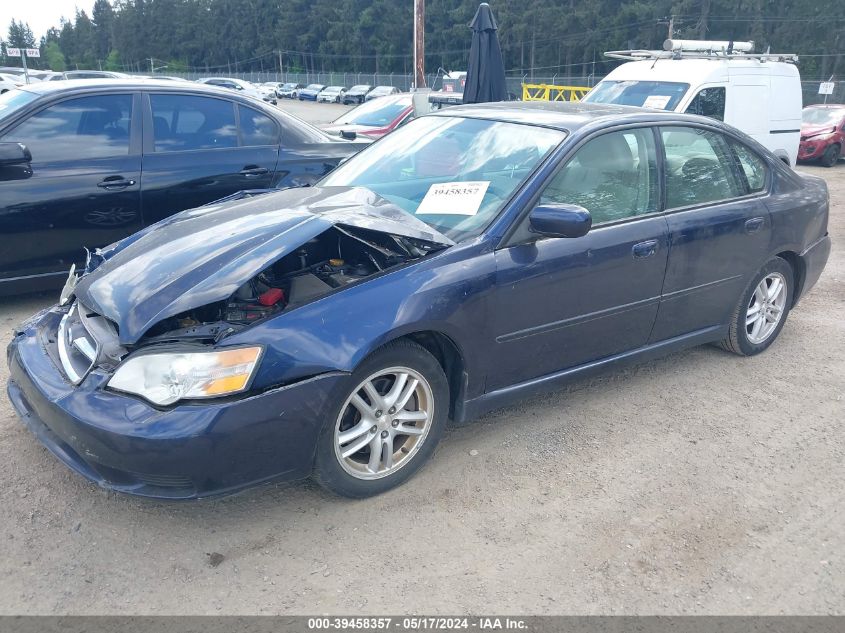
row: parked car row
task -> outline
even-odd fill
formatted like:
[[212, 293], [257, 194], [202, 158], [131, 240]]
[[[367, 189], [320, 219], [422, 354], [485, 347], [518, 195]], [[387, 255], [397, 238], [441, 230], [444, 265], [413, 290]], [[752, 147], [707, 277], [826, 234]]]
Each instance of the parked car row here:
[[359, 104], [378, 97], [397, 94], [401, 92], [398, 88], [391, 86], [374, 86], [362, 84], [347, 88], [337, 85], [328, 86], [324, 84], [314, 83], [306, 85], [294, 82], [280, 84], [276, 92], [277, 97], [283, 98], [332, 103], [353, 104]]

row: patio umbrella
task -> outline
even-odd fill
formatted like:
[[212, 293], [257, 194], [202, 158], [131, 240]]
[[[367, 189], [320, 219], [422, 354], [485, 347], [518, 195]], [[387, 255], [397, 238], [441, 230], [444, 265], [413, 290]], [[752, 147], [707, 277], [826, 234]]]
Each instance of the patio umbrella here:
[[481, 3], [473, 19], [469, 25], [473, 33], [465, 86], [463, 94], [463, 103], [477, 103], [507, 100], [504, 66], [497, 34], [497, 24], [488, 3]]

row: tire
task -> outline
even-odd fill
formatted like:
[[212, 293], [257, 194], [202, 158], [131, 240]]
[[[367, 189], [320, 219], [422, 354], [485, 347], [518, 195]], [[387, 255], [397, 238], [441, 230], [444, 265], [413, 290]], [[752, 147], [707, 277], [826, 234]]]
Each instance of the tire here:
[[837, 164], [840, 156], [841, 148], [839, 144], [831, 144], [825, 151], [820, 160], [821, 165], [827, 167], [832, 167]]
[[[351, 375], [330, 409], [331, 413], [318, 438], [313, 478], [323, 487], [339, 495], [352, 498], [362, 498], [380, 494], [405, 482], [431, 457], [446, 427], [449, 405], [448, 381], [437, 359], [421, 346], [406, 340], [400, 340], [386, 345], [367, 357]], [[375, 388], [378, 397], [393, 397], [396, 389], [395, 397], [407, 400], [395, 411], [390, 400], [375, 401], [368, 395]], [[415, 431], [411, 434], [401, 434], [402, 428]], [[397, 386], [403, 374], [407, 377]], [[379, 450], [376, 458], [372, 448]]]
[[[779, 335], [787, 319], [793, 301], [794, 285], [794, 274], [790, 265], [780, 257], [774, 257], [766, 263], [754, 277], [746, 288], [732, 314], [728, 337], [719, 342], [719, 346], [734, 353], [744, 356], [749, 356], [761, 353], [769, 347]], [[783, 283], [783, 290], [772, 299], [774, 281]], [[764, 300], [762, 285], [765, 280], [767, 290]], [[760, 312], [761, 303], [764, 317], [753, 318]], [[755, 334], [755, 328], [759, 328]]]

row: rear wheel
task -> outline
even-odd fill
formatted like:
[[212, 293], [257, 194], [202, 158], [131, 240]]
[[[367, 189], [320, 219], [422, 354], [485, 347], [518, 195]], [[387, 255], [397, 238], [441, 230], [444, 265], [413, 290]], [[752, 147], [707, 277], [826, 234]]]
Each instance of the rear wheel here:
[[794, 276], [791, 266], [783, 259], [776, 257], [769, 261], [753, 279], [742, 295], [734, 311], [728, 337], [720, 342], [720, 346], [729, 351], [746, 356], [757, 354], [768, 348], [775, 340], [783, 327], [792, 304]]
[[333, 409], [333, 418], [324, 428], [318, 441], [314, 477], [321, 485], [340, 495], [357, 498], [379, 494], [401, 484], [413, 475], [432, 454], [445, 428], [448, 408], [448, 383], [439, 362], [426, 350], [411, 341], [398, 341], [387, 345], [369, 356], [351, 375], [348, 389], [342, 393]]
[[838, 163], [841, 151], [840, 145], [836, 144], [833, 144], [826, 149], [820, 161], [821, 164], [826, 167], [832, 167]]

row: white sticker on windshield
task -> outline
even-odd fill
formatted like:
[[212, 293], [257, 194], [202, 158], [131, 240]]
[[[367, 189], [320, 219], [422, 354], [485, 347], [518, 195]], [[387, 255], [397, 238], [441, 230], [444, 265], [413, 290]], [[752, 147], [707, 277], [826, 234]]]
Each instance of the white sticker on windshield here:
[[671, 98], [671, 96], [655, 95], [649, 95], [646, 99], [642, 107], [646, 108], [659, 109], [665, 109]]
[[416, 211], [417, 214], [448, 214], [472, 216], [476, 215], [490, 183], [489, 181], [471, 181], [434, 184], [429, 189]]

